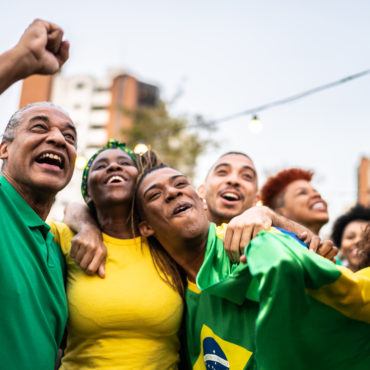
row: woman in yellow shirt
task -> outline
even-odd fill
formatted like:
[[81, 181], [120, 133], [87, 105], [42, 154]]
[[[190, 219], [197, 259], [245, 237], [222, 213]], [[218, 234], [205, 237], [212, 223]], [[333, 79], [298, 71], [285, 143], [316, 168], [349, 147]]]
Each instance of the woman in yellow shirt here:
[[130, 213], [135, 183], [138, 174], [137, 159], [134, 153], [123, 144], [113, 139], [90, 159], [84, 171], [82, 186], [82, 194], [102, 231], [102, 238], [107, 248], [106, 275], [104, 279], [96, 275], [87, 275], [70, 257], [71, 243], [74, 234], [67, 225], [59, 223], [52, 224], [52, 230], [64, 253], [67, 265], [67, 293], [69, 313], [67, 328], [67, 343], [61, 369], [177, 369], [179, 358], [179, 341], [178, 336], [183, 310], [182, 298], [166, 281], [167, 275], [161, 271], [160, 264], [153, 262], [161, 260], [161, 256], [153, 257], [145, 238], [136, 237], [131, 223]]

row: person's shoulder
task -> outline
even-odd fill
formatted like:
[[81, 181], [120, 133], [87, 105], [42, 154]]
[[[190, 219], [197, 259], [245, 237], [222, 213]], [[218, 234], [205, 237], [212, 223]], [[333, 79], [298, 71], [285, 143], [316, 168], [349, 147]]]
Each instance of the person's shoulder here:
[[70, 251], [72, 238], [74, 237], [75, 233], [64, 223], [60, 222], [50, 221], [48, 220], [47, 222], [50, 227], [50, 231], [54, 236], [54, 240], [61, 248], [63, 252], [63, 253], [67, 253]]
[[[355, 276], [359, 277], [363, 277], [370, 280], [370, 267], [368, 267], [361, 269], [354, 273], [355, 275]], [[370, 295], [370, 292], [369, 293]]]

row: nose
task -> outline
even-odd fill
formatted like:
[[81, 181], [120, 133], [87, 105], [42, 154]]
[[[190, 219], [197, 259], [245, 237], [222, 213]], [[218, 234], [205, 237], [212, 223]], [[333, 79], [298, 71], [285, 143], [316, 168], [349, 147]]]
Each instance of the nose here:
[[322, 199], [321, 195], [320, 194], [316, 189], [312, 189], [311, 194], [310, 194], [312, 198], [318, 198]]
[[57, 127], [53, 128], [49, 131], [47, 139], [47, 142], [55, 145], [61, 147], [65, 147], [66, 145], [66, 140], [64, 136], [61, 131], [57, 128], [55, 128]]
[[362, 239], [362, 233], [359, 233], [359, 235], [358, 233], [353, 241], [353, 246], [357, 246], [357, 243], [361, 241]]
[[227, 184], [234, 186], [239, 186], [240, 182], [240, 181], [239, 177], [237, 173], [231, 172], [227, 177]]
[[120, 164], [115, 161], [111, 161], [113, 162], [110, 162], [107, 168], [105, 169], [109, 172], [120, 170], [123, 167]]
[[169, 186], [166, 188], [165, 197], [166, 202], [170, 202], [171, 201], [182, 195], [182, 191], [173, 186]]

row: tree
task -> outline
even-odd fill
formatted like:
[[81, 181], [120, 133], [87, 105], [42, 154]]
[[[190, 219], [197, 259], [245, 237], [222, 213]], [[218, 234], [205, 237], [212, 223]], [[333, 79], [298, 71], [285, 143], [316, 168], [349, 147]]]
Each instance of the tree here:
[[129, 147], [133, 147], [139, 143], [144, 143], [159, 154], [162, 161], [168, 165], [179, 170], [185, 174], [191, 179], [194, 178], [196, 163], [198, 156], [204, 152], [209, 145], [216, 145], [215, 141], [207, 139], [202, 139], [200, 134], [199, 129], [209, 130], [210, 128], [205, 125], [201, 116], [194, 117], [190, 120], [183, 117], [175, 117], [170, 115], [165, 102], [161, 101], [154, 107], [139, 107], [135, 112], [124, 109], [124, 113], [132, 117], [133, 123], [131, 128], [123, 130], [123, 134], [127, 139], [127, 143]]

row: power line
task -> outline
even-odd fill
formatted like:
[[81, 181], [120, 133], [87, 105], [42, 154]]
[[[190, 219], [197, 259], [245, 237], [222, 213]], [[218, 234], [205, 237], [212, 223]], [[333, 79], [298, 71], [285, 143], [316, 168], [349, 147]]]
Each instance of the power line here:
[[336, 81], [307, 90], [285, 98], [268, 103], [252, 108], [214, 120], [207, 122], [203, 122], [203, 125], [207, 126], [211, 126], [219, 123], [237, 118], [241, 116], [248, 115], [252, 115], [257, 113], [271, 108], [280, 105], [286, 104], [291, 102], [319, 92], [328, 89], [351, 81], [362, 77], [366, 75], [370, 74], [370, 69], [348, 76]]

